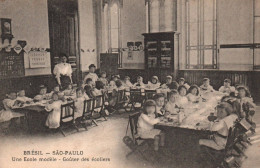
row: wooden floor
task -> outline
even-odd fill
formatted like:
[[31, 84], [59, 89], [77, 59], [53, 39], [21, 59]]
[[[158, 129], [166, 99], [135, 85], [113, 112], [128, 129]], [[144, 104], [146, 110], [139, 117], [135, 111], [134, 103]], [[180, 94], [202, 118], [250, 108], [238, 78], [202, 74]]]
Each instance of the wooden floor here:
[[[111, 168], [133, 168], [131, 167], [140, 168], [166, 168], [170, 167], [179, 168], [200, 168], [205, 167], [205, 164], [191, 158], [179, 159], [179, 157], [173, 156], [171, 154], [171, 158], [166, 158], [167, 151], [156, 153], [150, 151], [149, 158], [155, 162], [153, 163], [145, 161], [141, 156], [135, 153], [127, 159], [126, 159], [125, 155], [131, 151], [123, 142], [122, 139], [124, 137], [128, 119], [128, 114], [124, 113], [122, 114], [115, 114], [108, 119], [108, 121], [98, 122], [99, 126], [90, 128], [89, 130], [73, 134], [65, 137], [60, 133], [49, 133], [44, 132], [40, 133], [35, 133], [31, 135], [21, 130], [17, 133], [10, 133], [9, 135], [0, 137], [1, 141], [0, 146], [0, 158], [1, 168], [12, 168], [17, 167], [21, 168], [36, 167], [57, 167], [70, 168], [76, 165], [79, 168], [98, 168], [102, 167]], [[260, 143], [258, 139], [260, 139], [259, 132], [260, 128], [260, 107], [259, 107], [256, 114], [255, 120], [259, 125], [257, 125], [257, 131], [253, 145], [246, 152], [249, 157], [243, 164], [243, 168], [257, 168], [260, 163], [259, 157], [260, 155]], [[57, 161], [51, 161], [40, 164], [32, 162], [10, 162], [13, 157], [19, 158], [20, 157], [28, 157], [23, 155], [23, 152], [28, 150], [40, 150], [44, 153], [43, 157], [49, 158], [54, 157], [58, 159]], [[72, 156], [68, 155], [66, 156], [52, 155], [52, 152], [57, 150], [62, 151], [83, 151], [84, 155]], [[62, 161], [64, 159], [75, 158], [82, 158], [84, 157], [89, 159], [89, 161]], [[104, 159], [108, 159], [111, 161], [97, 161], [101, 157]], [[39, 156], [35, 156], [34, 157], [39, 158]]]

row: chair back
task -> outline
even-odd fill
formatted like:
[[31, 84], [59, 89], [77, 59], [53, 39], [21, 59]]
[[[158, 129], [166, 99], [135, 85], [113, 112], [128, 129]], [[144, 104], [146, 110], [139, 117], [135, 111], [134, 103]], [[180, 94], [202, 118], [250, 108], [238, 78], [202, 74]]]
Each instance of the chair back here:
[[98, 95], [100, 96], [97, 96], [94, 98], [93, 107], [94, 110], [99, 108], [103, 108], [104, 106], [104, 96], [102, 95]]
[[149, 99], [153, 99], [153, 97], [156, 93], [156, 90], [145, 90], [145, 96], [146, 100]]
[[89, 100], [85, 100], [84, 102], [84, 106], [82, 118], [83, 120], [84, 116], [91, 116], [94, 110], [94, 103], [93, 99], [87, 99]]
[[71, 103], [62, 104], [61, 107], [61, 111], [60, 122], [61, 124], [67, 122], [72, 121], [70, 122], [74, 122], [74, 118], [75, 106], [74, 102], [69, 102]]
[[142, 90], [140, 89], [130, 89], [130, 101], [132, 102], [143, 103], [144, 99], [144, 97], [142, 93]]
[[132, 138], [135, 144], [137, 144], [137, 142], [136, 135], [138, 134], [137, 129], [137, 127], [138, 119], [141, 114], [140, 112], [136, 112], [136, 113], [129, 115], [129, 119], [130, 127]]
[[234, 143], [235, 145], [236, 134], [236, 130], [237, 130], [236, 126], [232, 126], [234, 127], [229, 128], [229, 130], [226, 144], [225, 149], [226, 152], [233, 149]]
[[117, 97], [117, 103], [121, 103], [125, 101], [125, 91], [123, 90], [118, 90]]

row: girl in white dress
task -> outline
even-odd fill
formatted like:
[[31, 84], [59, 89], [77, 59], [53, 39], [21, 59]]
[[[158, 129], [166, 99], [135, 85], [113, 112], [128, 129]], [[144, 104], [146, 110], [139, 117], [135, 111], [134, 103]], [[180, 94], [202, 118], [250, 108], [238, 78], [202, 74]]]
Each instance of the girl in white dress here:
[[74, 118], [76, 119], [80, 117], [82, 117], [83, 112], [84, 108], [84, 102], [85, 100], [83, 92], [84, 94], [84, 90], [82, 88], [78, 88], [76, 91], [76, 99], [74, 99], [75, 105], [75, 109]]
[[198, 86], [194, 85], [193, 85], [189, 88], [187, 97], [190, 102], [195, 103], [199, 103], [200, 101], [199, 90]]
[[159, 93], [155, 94], [153, 98], [156, 104], [156, 114], [159, 118], [160, 117], [165, 115], [165, 97], [163, 93]]
[[184, 108], [188, 103], [188, 98], [186, 96], [187, 90], [185, 86], [181, 86], [178, 88], [179, 96], [177, 100], [177, 103], [176, 103], [179, 108]]
[[211, 131], [216, 132], [211, 139], [203, 139], [199, 140], [199, 144], [203, 146], [205, 146], [211, 148], [215, 150], [221, 150], [225, 149], [229, 128], [233, 127], [234, 123], [238, 117], [234, 112], [232, 105], [226, 102], [222, 102], [217, 108], [217, 120], [215, 120], [213, 124], [210, 128]]
[[133, 85], [130, 80], [130, 77], [129, 76], [125, 76], [123, 83], [124, 87], [129, 88], [133, 87]]
[[43, 86], [45, 85], [40, 85], [40, 89], [39, 94], [34, 97], [34, 100], [39, 101], [46, 100], [50, 98], [49, 95], [48, 93], [47, 95], [47, 87]]
[[164, 141], [165, 137], [164, 133], [161, 132], [161, 130], [157, 129], [154, 128], [154, 125], [160, 122], [160, 118], [156, 118], [155, 112], [156, 106], [155, 102], [152, 100], [147, 100], [144, 105], [144, 110], [143, 112], [138, 119], [137, 128], [138, 133], [141, 138], [146, 139], [154, 139], [154, 150], [158, 152], [159, 146], [164, 146]]
[[148, 81], [147, 88], [149, 89], [153, 89], [154, 90], [159, 88], [161, 84], [159, 81], [158, 77], [157, 76], [153, 76], [151, 79], [151, 81]]
[[29, 103], [33, 101], [34, 100], [30, 98], [25, 96], [25, 90], [23, 89], [18, 92], [17, 100], [22, 102], [25, 103]]
[[176, 102], [179, 96], [178, 92], [175, 90], [174, 90], [168, 93], [168, 101], [165, 107], [166, 112], [170, 112], [172, 114], [177, 114], [178, 109], [177, 108]]
[[45, 110], [49, 112], [50, 112], [47, 118], [45, 125], [50, 128], [54, 128], [55, 129], [59, 127], [60, 125], [61, 108], [62, 102], [63, 101], [59, 100], [58, 93], [54, 92], [52, 95], [52, 102], [50, 102], [47, 106], [46, 104]]
[[138, 88], [145, 88], [145, 84], [143, 82], [143, 77], [139, 76], [137, 78], [137, 82], [135, 83], [133, 87]]

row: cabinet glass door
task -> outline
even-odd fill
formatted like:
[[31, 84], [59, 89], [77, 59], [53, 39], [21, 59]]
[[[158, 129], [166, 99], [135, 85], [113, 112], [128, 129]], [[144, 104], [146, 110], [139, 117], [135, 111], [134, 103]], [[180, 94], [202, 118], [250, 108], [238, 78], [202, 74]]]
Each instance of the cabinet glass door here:
[[171, 51], [172, 53], [171, 48], [171, 41], [162, 41], [160, 42], [161, 44], [161, 51], [160, 66], [162, 68], [170, 68], [171, 66], [171, 55], [172, 55]]
[[156, 68], [158, 63], [158, 57], [157, 59], [158, 52], [157, 45], [157, 41], [151, 41], [147, 42], [147, 47], [148, 63], [148, 68]]

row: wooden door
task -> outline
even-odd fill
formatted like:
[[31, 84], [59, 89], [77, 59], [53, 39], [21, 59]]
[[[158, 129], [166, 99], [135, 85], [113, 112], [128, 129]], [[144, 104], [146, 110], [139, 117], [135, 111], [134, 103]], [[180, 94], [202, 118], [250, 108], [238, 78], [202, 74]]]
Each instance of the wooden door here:
[[81, 79], [79, 74], [80, 70], [80, 62], [78, 42], [78, 24], [77, 5], [77, 1], [68, 1], [52, 0], [48, 0], [49, 27], [50, 41], [51, 63], [53, 69], [55, 65], [59, 62], [59, 54], [64, 53], [69, 57], [68, 61], [72, 66], [73, 71], [72, 78], [74, 83], [76, 83]]

